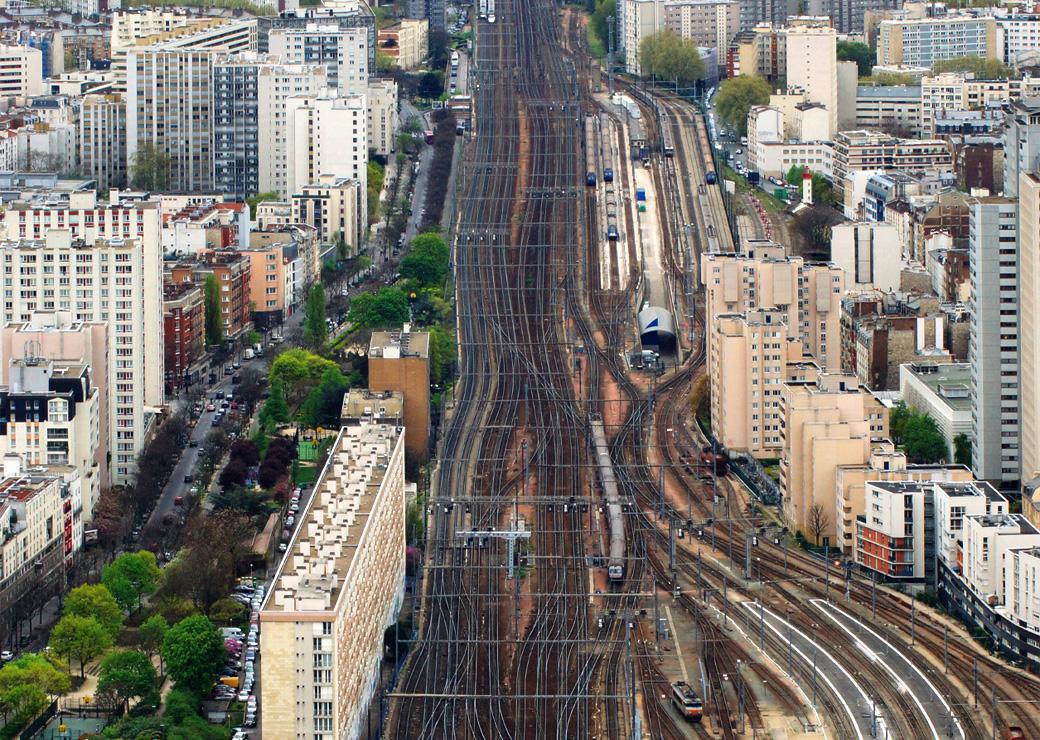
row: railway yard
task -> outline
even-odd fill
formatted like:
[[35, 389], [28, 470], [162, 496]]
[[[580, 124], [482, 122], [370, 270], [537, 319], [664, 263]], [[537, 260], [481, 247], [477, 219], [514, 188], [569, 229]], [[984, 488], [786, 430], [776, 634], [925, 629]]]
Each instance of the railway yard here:
[[[473, 121], [458, 190], [458, 220], [452, 231], [461, 376], [442, 432], [428, 506], [418, 634], [387, 708], [384, 736], [400, 738], [549, 738], [821, 737], [989, 738], [1012, 726], [1040, 739], [1040, 680], [989, 654], [961, 625], [871, 582], [838, 561], [816, 558], [795, 547], [771, 509], [757, 505], [741, 482], [701, 456], [706, 443], [695, 418], [696, 400], [704, 391], [704, 305], [697, 272], [701, 253], [735, 251], [741, 239], [766, 236], [770, 226], [745, 217], [732, 232], [704, 121], [691, 103], [616, 80], [614, 96], [594, 84], [580, 16], [547, 0], [496, 0], [481, 7], [471, 65]], [[649, 334], [660, 344], [657, 352], [644, 352]]]

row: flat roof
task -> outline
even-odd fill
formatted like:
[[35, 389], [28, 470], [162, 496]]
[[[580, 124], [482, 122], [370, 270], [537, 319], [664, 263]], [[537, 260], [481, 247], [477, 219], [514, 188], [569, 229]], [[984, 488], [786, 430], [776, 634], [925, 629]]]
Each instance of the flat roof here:
[[280, 564], [271, 589], [262, 607], [261, 616], [283, 614], [320, 614], [334, 611], [344, 585], [365, 578], [365, 573], [350, 575], [352, 560], [368, 533], [369, 516], [382, 487], [389, 460], [403, 435], [403, 430], [395, 425], [372, 423], [341, 428], [306, 508], [299, 512], [294, 536]]
[[389, 358], [412, 357], [428, 358], [429, 354], [429, 332], [413, 332], [407, 325], [400, 331], [381, 331], [372, 333], [370, 343], [369, 356]]
[[927, 387], [943, 404], [956, 411], [971, 411], [970, 389], [971, 385], [971, 371], [969, 363], [922, 363], [906, 363], [907, 372], [919, 382]]

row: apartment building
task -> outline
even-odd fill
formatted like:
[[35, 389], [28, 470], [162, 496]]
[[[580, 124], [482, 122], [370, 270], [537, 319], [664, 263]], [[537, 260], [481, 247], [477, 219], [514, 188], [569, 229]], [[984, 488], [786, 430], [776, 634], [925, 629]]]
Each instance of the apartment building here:
[[1019, 363], [1020, 432], [1021, 481], [1028, 481], [1040, 475], [1040, 383], [1040, 297], [1040, 232], [1036, 226], [1040, 221], [1040, 175], [1035, 172], [1024, 172], [1019, 176], [1018, 191], [1019, 204], [1018, 237], [1018, 302], [1013, 306], [1017, 310], [1019, 337]]
[[0, 97], [13, 97], [21, 99], [44, 94], [43, 80], [42, 51], [29, 46], [15, 45], [0, 45]]
[[838, 132], [835, 136], [833, 166], [833, 181], [836, 192], [843, 200], [846, 177], [851, 173], [859, 171], [890, 170], [911, 174], [935, 171], [952, 171], [953, 163], [952, 153], [947, 143], [941, 140], [899, 138], [876, 131], [855, 130]]
[[845, 274], [845, 287], [850, 290], [876, 289], [887, 292], [899, 289], [902, 269], [902, 247], [896, 229], [891, 225], [874, 222], [852, 222], [835, 225], [832, 229], [831, 244], [831, 259]]
[[401, 331], [383, 332], [372, 332], [368, 355], [369, 379], [369, 391], [396, 391], [404, 394], [405, 444], [410, 465], [423, 463], [429, 456], [430, 418], [429, 390], [430, 384], [429, 355], [429, 334], [425, 332], [413, 332], [407, 323]]
[[936, 62], [963, 56], [974, 56], [998, 60], [1002, 58], [1003, 51], [998, 42], [998, 28], [994, 17], [944, 16], [931, 18], [881, 20], [878, 29], [877, 60], [878, 65], [902, 65], [922, 67], [932, 67]]
[[169, 394], [203, 381], [205, 346], [205, 330], [204, 297], [201, 287], [191, 282], [164, 285], [163, 308], [166, 392]]
[[150, 415], [145, 407], [155, 408], [163, 402], [164, 357], [162, 349], [161, 256], [156, 240], [118, 237], [75, 238], [69, 230], [52, 229], [43, 240], [28, 238], [0, 243], [5, 272], [20, 276], [18, 287], [5, 290], [5, 321], [31, 321], [35, 312], [67, 311], [79, 321], [106, 322], [109, 330], [108, 343], [110, 350], [107, 372], [110, 381], [109, 410], [113, 484], [125, 484], [133, 479], [137, 455], [146, 439]]
[[250, 259], [250, 294], [253, 307], [252, 318], [255, 327], [260, 331], [280, 325], [289, 314], [288, 310], [293, 306], [291, 293], [287, 303], [287, 285], [286, 270], [295, 246], [288, 238], [285, 243], [279, 243], [239, 250]]
[[[108, 452], [116, 437], [110, 415], [108, 370], [109, 364], [108, 327], [106, 323], [77, 321], [67, 312], [49, 312], [37, 311], [29, 322], [11, 321], [0, 328], [0, 356], [6, 364], [0, 366], [0, 382], [10, 388], [12, 380], [10, 369], [19, 363], [39, 366], [42, 358], [54, 367], [52, 376], [60, 378], [54, 390], [64, 394], [73, 393], [73, 400], [81, 396], [91, 400], [83, 404], [78, 400], [68, 412], [70, 421], [56, 422], [61, 405], [55, 404], [55, 417], [48, 416], [48, 423], [66, 427], [70, 464], [79, 469], [83, 490], [84, 520], [92, 519], [102, 488], [111, 484], [111, 469], [108, 463]], [[41, 454], [41, 436], [37, 421], [29, 416], [36, 413], [36, 404], [19, 405], [24, 418], [9, 423], [22, 425], [14, 428], [5, 450], [23, 455], [24, 460], [35, 461], [31, 454]], [[93, 463], [84, 459], [83, 453], [88, 448], [93, 452]], [[95, 414], [97, 414], [97, 439], [92, 441]], [[62, 441], [62, 431], [54, 431], [54, 442]], [[87, 389], [83, 388], [83, 367], [86, 372]], [[56, 453], [62, 453], [62, 445], [56, 445]], [[45, 440], [50, 436], [48, 431], [42, 435]]]
[[265, 201], [257, 204], [255, 215], [255, 222], [259, 231], [276, 230], [294, 223], [291, 202], [286, 201]]
[[935, 421], [946, 442], [946, 459], [954, 461], [956, 452], [955, 438], [962, 435], [970, 441], [972, 432], [971, 367], [966, 363], [937, 363], [922, 362], [902, 364], [900, 368], [899, 388], [901, 397], [909, 408], [928, 415]]
[[899, 4], [897, 0], [809, 0], [806, 9], [808, 14], [812, 16], [826, 16], [832, 19], [833, 26], [841, 34], [863, 34], [865, 29], [864, 20], [866, 13], [872, 11], [879, 11], [897, 8]]
[[[315, 96], [299, 96], [288, 99], [288, 142], [287, 151], [289, 164], [287, 185], [289, 193], [301, 192], [304, 186], [319, 182], [323, 175], [352, 179], [360, 183], [358, 212], [367, 218], [368, 207], [367, 198], [368, 126], [365, 98], [362, 94], [340, 97], [328, 93]], [[367, 225], [367, 220], [361, 227], [360, 234]]]
[[[334, 2], [326, 2], [317, 7], [304, 7], [292, 9], [287, 6], [286, 11], [277, 15], [258, 18], [259, 30], [259, 51], [266, 53], [273, 51], [270, 46], [270, 34], [280, 29], [305, 30], [308, 26], [334, 24], [345, 30], [361, 30], [367, 34], [368, 70], [376, 70], [376, 51], [378, 47], [375, 15], [368, 3], [355, 0], [338, 0]], [[431, 21], [431, 30], [444, 30], [443, 23], [439, 28]], [[408, 14], [413, 18], [427, 17], [422, 14]], [[443, 0], [431, 0], [441, 3], [443, 11]]]
[[394, 60], [398, 68], [408, 70], [417, 68], [425, 61], [428, 54], [429, 21], [425, 19], [402, 19], [398, 22], [379, 29], [377, 35], [379, 52]]
[[734, 0], [624, 0], [618, 4], [621, 50], [625, 52], [626, 70], [634, 74], [639, 74], [639, 51], [642, 41], [649, 36], [664, 30], [669, 30], [701, 47], [717, 50], [721, 61], [732, 40], [739, 30], [741, 21], [742, 5]]
[[334, 88], [343, 96], [366, 93], [370, 73], [369, 56], [369, 34], [367, 29], [359, 27], [345, 28], [334, 22], [313, 22], [301, 28], [279, 28], [271, 30], [268, 39], [268, 51], [288, 64], [325, 65], [327, 69], [327, 82], [329, 87]]
[[786, 79], [788, 90], [799, 91], [804, 94], [806, 102], [822, 105], [828, 113], [829, 123], [826, 136], [812, 138], [831, 139], [838, 128], [838, 97], [836, 45], [837, 36], [834, 28], [822, 25], [797, 25], [787, 29]]
[[322, 175], [315, 183], [304, 185], [299, 192], [293, 194], [290, 205], [291, 209], [290, 223], [308, 224], [315, 229], [320, 240], [325, 243], [337, 243], [342, 237], [353, 252], [360, 246], [366, 218], [361, 210], [362, 197], [360, 192], [361, 186], [357, 180], [329, 175]]
[[218, 55], [238, 51], [256, 51], [256, 24], [251, 20], [212, 27], [204, 31], [178, 36], [146, 46], [132, 47], [127, 54], [127, 157], [132, 163], [139, 148], [150, 144], [170, 157], [168, 187], [160, 189], [184, 192], [212, 192], [214, 185], [214, 161], [213, 62]]
[[1003, 195], [1010, 198], [1017, 197], [1020, 177], [1022, 173], [1034, 171], [1040, 168], [1040, 98], [1023, 97], [1005, 104]]
[[50, 469], [26, 468], [16, 455], [8, 455], [3, 458], [4, 471], [0, 486], [0, 614], [10, 620], [12, 608], [31, 591], [48, 594], [58, 593], [64, 586], [64, 573], [75, 553], [81, 549], [83, 541], [83, 502], [77, 469], [67, 466], [56, 466]]
[[721, 314], [714, 317], [710, 331], [714, 338], [710, 360], [711, 414], [712, 436], [732, 452], [746, 453], [758, 458], [778, 457], [782, 450], [782, 419], [779, 394], [780, 385], [786, 381], [803, 377], [804, 371], [802, 365], [806, 360], [801, 342], [792, 337], [780, 311], [765, 309], [753, 309], [741, 314]]
[[972, 470], [979, 479], [1010, 483], [1018, 480], [1020, 473], [1019, 293], [1018, 204], [1014, 199], [990, 197], [974, 199], [970, 202], [969, 270], [970, 290], [969, 306], [970, 326], [968, 362], [971, 370]]
[[229, 199], [241, 200], [261, 192], [276, 192], [286, 195], [287, 146], [287, 99], [299, 95], [316, 95], [328, 87], [325, 64], [282, 64], [278, 57], [251, 53], [220, 56], [213, 61], [214, 188]]
[[1007, 500], [988, 483], [971, 481], [955, 482], [923, 480], [919, 481], [868, 481], [865, 485], [866, 512], [857, 519], [855, 562], [863, 569], [874, 572], [883, 580], [935, 584], [938, 579], [938, 558], [948, 559], [953, 556], [964, 536], [964, 524], [968, 517], [1006, 515]]
[[857, 86], [856, 99], [855, 128], [884, 131], [894, 135], [913, 136], [920, 134], [922, 89], [919, 85], [869, 86]]
[[836, 546], [841, 544], [837, 538], [837, 523], [840, 519], [835, 493], [836, 469], [843, 465], [865, 465], [870, 458], [874, 441], [888, 436], [888, 410], [853, 376], [821, 372], [815, 379], [785, 383], [780, 387], [781, 410], [781, 433], [780, 484], [788, 526], [816, 540], [814, 529], [819, 529], [819, 541], [815, 544]]
[[305, 737], [317, 740], [359, 736], [364, 729], [368, 706], [375, 694], [384, 652], [384, 630], [394, 622], [404, 597], [405, 547], [404, 433], [396, 424], [363, 423], [341, 428], [309, 502], [298, 516], [300, 521], [260, 612], [264, 654], [261, 681], [261, 719], [265, 733], [278, 737]]
[[[322, 266], [323, 251], [328, 243], [322, 241], [318, 231], [310, 225], [299, 222], [294, 222], [287, 226], [273, 227], [263, 231], [251, 231], [249, 243], [251, 248], [265, 248], [271, 246], [281, 246], [283, 258], [286, 262], [286, 282], [287, 288], [284, 294], [288, 309], [303, 302], [305, 297], [304, 293], [312, 283], [319, 280]], [[294, 272], [293, 276], [289, 276], [289, 271]]]
[[97, 189], [106, 193], [110, 188], [122, 188], [128, 184], [127, 140], [126, 131], [126, 100], [118, 94], [106, 95], [87, 95], [83, 97], [80, 109], [78, 129], [79, 149], [79, 163], [82, 174], [95, 180]]
[[374, 79], [369, 81], [366, 98], [368, 129], [368, 146], [376, 154], [386, 156], [394, 152], [399, 119], [398, 108], [398, 86], [396, 81], [391, 79]]
[[220, 290], [220, 304], [221, 326], [225, 339], [235, 339], [252, 327], [251, 314], [251, 262], [248, 256], [238, 251], [204, 252], [196, 262], [176, 264], [170, 270], [168, 284], [175, 286], [186, 282], [204, 286], [207, 278], [211, 275], [215, 278]]

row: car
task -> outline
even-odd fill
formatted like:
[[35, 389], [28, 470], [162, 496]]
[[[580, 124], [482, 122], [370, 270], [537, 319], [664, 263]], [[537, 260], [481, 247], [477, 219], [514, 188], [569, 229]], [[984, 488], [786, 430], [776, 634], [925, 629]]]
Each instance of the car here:
[[227, 400], [223, 400], [225, 401], [222, 401], [220, 407], [221, 411], [225, 411], [229, 408], [230, 404]]
[[294, 525], [295, 521], [295, 517], [291, 515], [286, 519], [286, 524], [291, 527]]
[[208, 412], [212, 412], [216, 410], [215, 404], [211, 403], [208, 403], [206, 407], [206, 411]]
[[293, 513], [295, 513], [299, 511], [299, 504], [295, 502], [290, 505], [290, 506], [289, 510]]
[[237, 667], [228, 665], [220, 670], [220, 675], [226, 677], [233, 677], [238, 675]]
[[233, 384], [237, 384], [241, 383], [241, 374], [236, 373], [232, 378], [232, 382]]
[[237, 360], [233, 362], [231, 367], [235, 370], [237, 370], [241, 368], [241, 363]]
[[243, 690], [238, 693], [238, 701], [243, 702], [247, 702], [250, 695], [247, 691]]
[[184, 483], [187, 484], [191, 484], [194, 477], [190, 474], [185, 474], [183, 478]]
[[252, 727], [256, 725], [256, 718], [255, 713], [251, 714], [247, 713], [244, 720], [244, 724], [249, 727]]
[[182, 506], [184, 502], [184, 500], [183, 496], [176, 496], [174, 500], [174, 506]]
[[14, 656], [12, 651], [8, 650], [3, 650], [5, 651], [0, 651], [0, 661], [4, 662], [8, 662], [12, 660]]
[[281, 553], [285, 553], [287, 550], [287, 544], [285, 543], [280, 543], [278, 546], [278, 551]]
[[233, 374], [233, 367], [230, 365], [228, 365], [224, 367], [224, 374], [225, 376], [229, 376]]
[[247, 583], [241, 583], [235, 587], [234, 591], [244, 593], [251, 595], [255, 592], [256, 588], [252, 585]]
[[256, 656], [257, 652], [255, 648], [248, 648], [246, 651], [246, 661], [251, 662], [255, 661]]
[[196, 448], [198, 447], [198, 443], [196, 440], [192, 439], [188, 441], [188, 447], [191, 448]]
[[233, 410], [238, 410], [240, 404], [236, 401], [232, 401], [230, 404], [230, 408]]

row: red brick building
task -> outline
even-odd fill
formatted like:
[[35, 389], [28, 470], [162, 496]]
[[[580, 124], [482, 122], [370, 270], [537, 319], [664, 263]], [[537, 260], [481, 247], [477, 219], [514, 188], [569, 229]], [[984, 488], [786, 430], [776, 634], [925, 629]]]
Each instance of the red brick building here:
[[165, 381], [167, 394], [201, 380], [204, 363], [205, 343], [205, 322], [203, 290], [189, 281], [164, 285], [164, 336], [165, 358]]
[[170, 270], [171, 283], [194, 282], [203, 292], [207, 276], [211, 274], [215, 276], [220, 289], [222, 326], [225, 339], [235, 339], [246, 331], [252, 328], [251, 311], [251, 292], [250, 288], [251, 264], [248, 255], [236, 252], [210, 252], [202, 254], [197, 262], [177, 264]]

